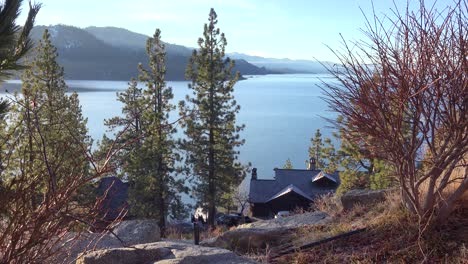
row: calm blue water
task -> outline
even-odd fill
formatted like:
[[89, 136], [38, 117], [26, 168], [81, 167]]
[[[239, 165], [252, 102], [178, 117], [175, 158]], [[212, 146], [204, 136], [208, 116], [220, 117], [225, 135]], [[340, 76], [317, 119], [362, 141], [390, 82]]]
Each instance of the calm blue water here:
[[[317, 129], [321, 129], [324, 136], [331, 136], [331, 129], [326, 127], [330, 125], [321, 117], [334, 118], [336, 114], [329, 111], [325, 102], [321, 99], [320, 78], [325, 81], [334, 81], [328, 75], [314, 75], [299, 74], [295, 75], [280, 75], [252, 76], [246, 80], [240, 81], [235, 86], [235, 97], [241, 108], [238, 118], [238, 122], [247, 125], [241, 135], [247, 141], [241, 149], [240, 160], [245, 163], [249, 162], [258, 169], [258, 178], [272, 178], [274, 174], [273, 169], [277, 167], [282, 167], [287, 159], [291, 159], [294, 168], [305, 168], [305, 162], [308, 158], [308, 148], [312, 137]], [[88, 119], [89, 134], [98, 141], [106, 131], [103, 121], [121, 113], [121, 103], [116, 100], [116, 91], [126, 89], [128, 85], [126, 81], [81, 81], [71, 80], [67, 82], [71, 89], [78, 91], [83, 113]], [[175, 104], [182, 100], [189, 91], [187, 87], [188, 82], [167, 82], [173, 88]], [[7, 85], [14, 86], [20, 86], [19, 82], [12, 81]], [[177, 114], [172, 114], [173, 121], [177, 119]], [[181, 128], [178, 136], [182, 135]]]
[[[247, 125], [241, 135], [247, 141], [241, 149], [240, 160], [245, 163], [251, 162], [252, 166], [258, 168], [258, 174], [260, 178], [272, 178], [274, 167], [282, 167], [287, 159], [291, 159], [294, 168], [305, 168], [305, 162], [308, 158], [308, 148], [312, 137], [317, 129], [321, 129], [324, 136], [331, 135], [329, 125], [322, 117], [333, 118], [336, 114], [329, 111], [325, 102], [321, 99], [322, 93], [319, 87], [320, 83], [319, 77], [326, 81], [333, 81], [327, 76], [297, 74], [299, 75], [279, 75], [253, 76], [249, 79], [238, 82], [235, 87], [235, 97], [241, 108], [238, 118], [238, 122]], [[103, 125], [103, 120], [112, 117], [121, 113], [121, 104], [117, 102], [115, 89], [125, 90], [128, 83], [115, 81], [69, 81], [69, 85], [86, 89], [98, 87], [102, 91], [96, 92], [79, 92], [80, 100], [84, 114], [88, 119], [89, 132], [94, 139], [100, 139], [106, 129]], [[175, 105], [188, 94], [187, 82], [167, 82], [173, 88]], [[103, 92], [102, 89], [109, 89], [109, 92]], [[173, 119], [176, 120], [177, 116], [173, 114]]]

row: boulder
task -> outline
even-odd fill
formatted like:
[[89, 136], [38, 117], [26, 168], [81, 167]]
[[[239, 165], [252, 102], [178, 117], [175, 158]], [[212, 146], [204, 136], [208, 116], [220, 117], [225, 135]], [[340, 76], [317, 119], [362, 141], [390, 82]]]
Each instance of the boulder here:
[[311, 212], [300, 214], [291, 215], [286, 217], [282, 217], [274, 219], [256, 221], [256, 222], [245, 224], [238, 226], [238, 228], [264, 228], [268, 229], [275, 228], [295, 228], [307, 225], [318, 224], [323, 224], [327, 222], [331, 219], [326, 213], [318, 211], [314, 212]]
[[114, 228], [113, 232], [123, 241], [126, 246], [129, 246], [138, 244], [142, 244], [160, 241], [161, 237], [160, 230], [158, 223], [154, 220], [127, 220], [120, 223]]
[[341, 202], [344, 210], [350, 210], [359, 203], [364, 206], [368, 206], [385, 200], [385, 197], [388, 190], [352, 190], [347, 192], [341, 196]]
[[269, 247], [275, 247], [291, 242], [295, 237], [295, 230], [300, 227], [315, 224], [323, 224], [329, 222], [330, 218], [326, 213], [320, 212], [308, 212], [310, 213], [299, 214], [268, 220], [263, 220], [247, 224], [240, 225], [235, 229], [226, 232], [217, 237], [202, 241], [201, 245], [206, 246], [223, 248], [237, 252], [242, 253], [258, 252], [259, 250], [263, 250]]
[[59, 240], [64, 242], [58, 242], [56, 247], [61, 247], [57, 255], [52, 258], [51, 263], [71, 263], [75, 261], [78, 256], [84, 252], [92, 250], [106, 249], [119, 247], [123, 246], [121, 242], [116, 238], [113, 235], [96, 233], [82, 233], [80, 234], [72, 232], [68, 232]]
[[242, 253], [258, 252], [259, 250], [263, 250], [269, 247], [275, 247], [290, 242], [294, 238], [294, 234], [293, 230], [286, 228], [241, 228], [228, 231], [217, 237], [211, 239], [205, 240], [200, 243], [203, 246], [223, 248], [237, 252]]
[[113, 264], [136, 263], [134, 264], [142, 263], [146, 263], [160, 260], [169, 255], [172, 254], [170, 249], [162, 247], [133, 247], [131, 248], [117, 248], [100, 250], [91, 252], [79, 258], [76, 262], [76, 264]]
[[105, 264], [109, 263], [116, 264], [144, 263], [165, 264], [203, 264], [207, 263], [212, 264], [253, 264], [258, 262], [238, 256], [232, 252], [224, 249], [196, 246], [188, 242], [176, 241], [161, 241], [159, 242], [137, 245], [131, 248], [120, 248], [101, 250], [89, 253], [79, 258], [76, 263], [79, 264]]

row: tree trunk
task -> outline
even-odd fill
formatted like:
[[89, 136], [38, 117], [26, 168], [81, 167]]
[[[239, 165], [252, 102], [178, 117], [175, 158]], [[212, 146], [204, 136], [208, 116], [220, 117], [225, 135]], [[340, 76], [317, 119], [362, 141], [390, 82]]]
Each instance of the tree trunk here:
[[402, 202], [406, 209], [407, 208], [411, 213], [416, 214], [417, 214], [417, 210], [411, 200], [409, 196], [406, 191], [405, 191], [403, 187], [400, 187], [400, 190]]
[[439, 223], [445, 223], [446, 219], [448, 218], [450, 214], [453, 210], [456, 203], [466, 192], [468, 189], [468, 178], [466, 177], [468, 169], [468, 167], [466, 168], [465, 169], [465, 177], [456, 191], [451, 194], [448, 198], [440, 202], [441, 203], [439, 208], [438, 213], [436, 220]]
[[215, 174], [214, 153], [214, 138], [213, 131], [214, 130], [210, 129], [209, 142], [209, 173], [208, 178], [209, 176], [208, 189], [208, 225], [212, 228], [214, 228], [215, 221], [214, 220], [215, 215], [216, 211], [215, 206], [215, 197], [216, 193], [215, 186], [214, 181], [215, 183]]
[[160, 197], [159, 212], [159, 224], [161, 235], [161, 237], [165, 237], [166, 212], [165, 203], [165, 198], [164, 200], [162, 193]]

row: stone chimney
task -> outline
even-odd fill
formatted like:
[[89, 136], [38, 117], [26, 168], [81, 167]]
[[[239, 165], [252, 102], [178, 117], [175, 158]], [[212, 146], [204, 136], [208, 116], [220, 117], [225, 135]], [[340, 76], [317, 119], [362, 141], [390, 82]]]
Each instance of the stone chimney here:
[[308, 168], [306, 169], [311, 170], [315, 170], [316, 168], [316, 159], [313, 157], [311, 157], [309, 161]]
[[253, 168], [252, 170], [251, 179], [252, 180], [257, 180], [257, 168]]

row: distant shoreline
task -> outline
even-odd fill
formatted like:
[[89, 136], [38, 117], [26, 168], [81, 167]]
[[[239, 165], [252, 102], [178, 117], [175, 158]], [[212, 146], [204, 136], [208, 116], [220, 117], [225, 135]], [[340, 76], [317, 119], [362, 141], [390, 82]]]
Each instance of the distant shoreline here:
[[[95, 92], [120, 92], [126, 90], [128, 87], [127, 83], [130, 81], [126, 80], [65, 80], [68, 87], [67, 92], [76, 92], [80, 93]], [[317, 74], [295, 73], [293, 74], [277, 74], [255, 75], [246, 75], [242, 76], [243, 78], [239, 79], [239, 82], [251, 79], [255, 79], [270, 76], [284, 77], [292, 75], [293, 76], [301, 79], [305, 77], [308, 78], [310, 77], [320, 79], [336, 78], [329, 74]], [[0, 84], [0, 94], [12, 94], [16, 92], [20, 92], [22, 84], [21, 80], [18, 79], [14, 80], [9, 80], [5, 82]], [[167, 80], [168, 86], [172, 82], [190, 82], [185, 80]], [[97, 85], [102, 87], [93, 86], [85, 82], [95, 82], [102, 85]]]
[[[75, 86], [67, 84], [68, 88], [67, 92], [75, 92], [79, 93], [90, 92], [116, 92], [123, 91], [127, 88], [122, 89], [120, 88], [101, 88], [83, 87]], [[18, 83], [6, 82], [1, 84], [0, 87], [0, 94], [11, 94], [17, 92], [21, 92], [21, 88], [22, 84], [18, 79]]]

